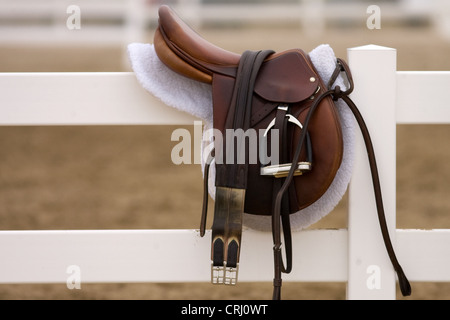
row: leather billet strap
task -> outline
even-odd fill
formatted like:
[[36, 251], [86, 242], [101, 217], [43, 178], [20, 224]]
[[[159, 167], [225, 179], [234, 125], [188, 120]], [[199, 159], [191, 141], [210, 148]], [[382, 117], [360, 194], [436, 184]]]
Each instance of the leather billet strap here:
[[[215, 153], [221, 159], [227, 159], [223, 164], [216, 163], [216, 194], [212, 235], [211, 255], [212, 263], [212, 282], [216, 284], [235, 284], [237, 280], [237, 274], [241, 244], [242, 224], [245, 200], [245, 191], [247, 187], [248, 161], [239, 164], [238, 158], [243, 156], [239, 153], [244, 150], [246, 158], [249, 149], [245, 147], [245, 139], [241, 139], [233, 143], [227, 143], [226, 133], [223, 137], [223, 144], [221, 148], [216, 146]], [[250, 128], [252, 109], [254, 86], [258, 72], [265, 59], [274, 52], [270, 50], [263, 51], [245, 51], [240, 60], [230, 105], [225, 124], [224, 130], [231, 129], [242, 129], [245, 133]], [[234, 159], [227, 157], [230, 153], [234, 154]], [[230, 151], [230, 146], [235, 149]], [[232, 163], [226, 163], [230, 159]], [[202, 221], [205, 219], [202, 214]]]
[[[348, 106], [354, 115], [359, 126], [365, 143], [368, 156], [374, 189], [376, 203], [379, 222], [386, 249], [394, 269], [397, 274], [401, 291], [404, 296], [409, 296], [411, 293], [411, 286], [398, 261], [391, 242], [386, 222], [379, 178], [375, 155], [373, 146], [368, 129], [362, 116], [355, 104], [348, 96], [353, 90], [353, 80], [348, 66], [342, 59], [337, 59], [336, 69], [328, 85], [328, 90], [319, 96], [309, 111], [303, 124], [304, 130], [303, 130], [293, 158], [293, 163], [297, 163], [306, 136], [306, 132], [311, 118], [319, 104], [324, 98], [330, 96], [335, 100], [342, 99]], [[283, 270], [283, 264], [281, 252], [281, 242], [280, 219], [283, 195], [286, 191], [292, 181], [294, 174], [294, 167], [292, 167], [288, 175], [275, 199], [273, 223], [274, 243], [274, 272], [275, 270], [273, 299], [280, 299], [281, 285], [281, 274]], [[342, 91], [339, 86], [332, 87], [337, 77], [341, 72], [345, 73], [350, 87], [346, 91]]]

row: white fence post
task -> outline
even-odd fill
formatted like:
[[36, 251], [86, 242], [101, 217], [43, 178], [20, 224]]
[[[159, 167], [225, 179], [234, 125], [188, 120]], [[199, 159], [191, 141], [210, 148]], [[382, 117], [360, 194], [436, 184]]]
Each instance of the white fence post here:
[[[369, 45], [360, 47], [348, 49], [348, 58], [354, 81], [355, 87], [352, 97], [365, 119], [373, 140], [380, 177], [387, 222], [393, 244], [395, 249], [396, 186], [396, 50], [379, 46]], [[386, 251], [379, 225], [367, 156], [361, 134], [356, 131], [357, 149], [355, 163], [350, 189], [348, 231], [349, 239], [348, 284], [347, 293], [348, 299], [395, 299], [395, 274]]]

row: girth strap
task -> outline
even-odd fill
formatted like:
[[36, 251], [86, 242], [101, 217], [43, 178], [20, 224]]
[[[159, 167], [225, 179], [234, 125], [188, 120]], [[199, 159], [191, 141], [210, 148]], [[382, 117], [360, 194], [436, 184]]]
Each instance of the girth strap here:
[[[212, 282], [216, 284], [236, 284], [241, 243], [242, 222], [247, 184], [247, 178], [249, 162], [245, 139], [238, 139], [233, 142], [235, 130], [242, 130], [244, 134], [250, 127], [254, 87], [258, 72], [265, 59], [274, 52], [270, 50], [264, 51], [247, 51], [243, 53], [239, 64], [231, 102], [223, 131], [223, 146], [215, 146], [215, 153], [219, 159], [224, 159], [226, 163], [220, 164], [216, 163], [216, 193], [214, 219], [212, 227], [212, 246], [211, 250], [212, 268]], [[203, 231], [206, 214], [205, 209], [202, 215]], [[232, 135], [228, 135], [230, 128]]]

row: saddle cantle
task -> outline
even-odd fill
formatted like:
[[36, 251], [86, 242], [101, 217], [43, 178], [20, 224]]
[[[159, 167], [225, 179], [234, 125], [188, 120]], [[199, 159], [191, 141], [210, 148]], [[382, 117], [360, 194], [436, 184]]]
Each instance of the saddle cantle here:
[[[274, 243], [274, 299], [280, 298], [281, 272], [289, 273], [292, 267], [292, 247], [289, 215], [309, 206], [319, 199], [328, 189], [340, 166], [343, 155], [343, 141], [339, 116], [333, 100], [342, 99], [348, 104], [353, 113], [358, 113], [348, 96], [353, 87], [350, 71], [344, 61], [338, 59], [332, 79], [325, 85], [306, 53], [298, 48], [277, 53], [270, 50], [247, 51], [240, 55], [220, 48], [206, 41], [188, 26], [167, 5], [159, 8], [159, 25], [154, 38], [155, 50], [160, 60], [171, 69], [181, 75], [212, 86], [213, 115], [213, 126], [222, 136], [215, 137], [213, 153], [209, 155], [205, 172], [205, 191], [200, 234], [205, 235], [208, 169], [213, 160], [216, 170], [215, 182], [216, 190], [211, 252], [212, 268], [212, 282], [218, 284], [236, 284], [241, 246], [242, 218], [243, 213], [272, 216], [272, 228]], [[385, 225], [381, 223], [383, 235], [388, 253], [399, 276], [403, 293], [410, 291], [409, 284], [395, 257]], [[342, 72], [346, 73], [351, 87], [344, 92], [338, 87], [332, 88], [337, 77]], [[281, 237], [283, 233], [286, 253], [286, 266], [281, 257]], [[384, 219], [381, 198], [377, 201], [380, 223]], [[363, 120], [357, 117], [359, 125], [364, 128]], [[369, 135], [365, 127], [363, 136]], [[254, 161], [252, 152], [258, 155]]]

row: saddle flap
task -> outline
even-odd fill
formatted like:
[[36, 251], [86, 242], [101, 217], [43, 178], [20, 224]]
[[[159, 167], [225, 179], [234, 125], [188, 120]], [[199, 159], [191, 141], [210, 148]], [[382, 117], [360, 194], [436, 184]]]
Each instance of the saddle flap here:
[[319, 84], [319, 80], [312, 68], [308, 63], [306, 54], [302, 51], [298, 49], [294, 49], [277, 54], [264, 63], [259, 72], [254, 91], [263, 98], [269, 101], [287, 103], [293, 103], [302, 101], [312, 96], [318, 90]]

